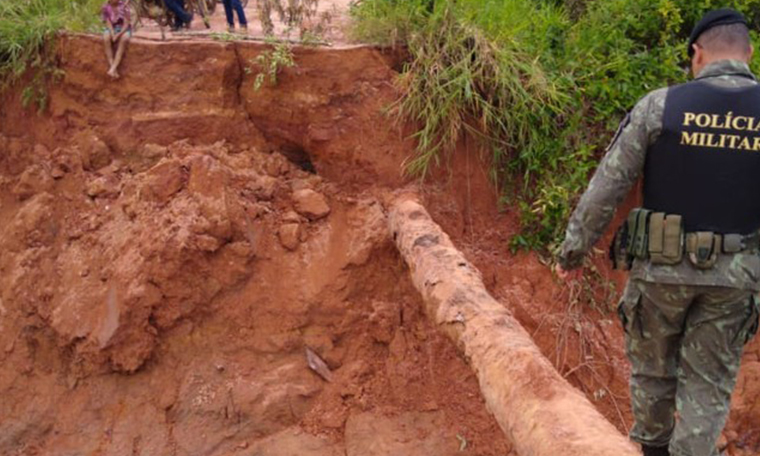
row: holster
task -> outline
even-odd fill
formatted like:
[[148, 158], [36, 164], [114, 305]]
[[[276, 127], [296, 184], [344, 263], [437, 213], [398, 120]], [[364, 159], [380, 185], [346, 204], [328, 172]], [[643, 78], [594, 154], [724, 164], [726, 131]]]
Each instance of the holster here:
[[646, 259], [648, 256], [648, 245], [649, 221], [652, 211], [641, 208], [635, 208], [630, 213], [627, 220], [628, 229], [630, 237], [630, 254], [634, 257], [640, 259]]
[[628, 223], [622, 223], [616, 232], [609, 247], [609, 258], [611, 261], [613, 269], [618, 270], [627, 271], [631, 269], [633, 260], [633, 257], [628, 254]]
[[630, 270], [635, 258], [647, 258], [647, 240], [648, 222], [651, 211], [640, 208], [636, 208], [631, 211], [626, 220], [618, 229], [610, 246], [609, 255], [614, 269], [621, 270]]

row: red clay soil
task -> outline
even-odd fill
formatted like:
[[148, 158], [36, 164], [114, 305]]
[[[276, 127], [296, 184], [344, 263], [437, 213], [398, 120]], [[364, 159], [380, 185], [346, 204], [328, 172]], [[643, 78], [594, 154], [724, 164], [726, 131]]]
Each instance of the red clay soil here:
[[[50, 87], [50, 106], [42, 116], [20, 106], [21, 87], [3, 94], [0, 121], [0, 358], [0, 455], [336, 455], [439, 454], [506, 455], [511, 446], [483, 404], [474, 375], [449, 341], [427, 322], [418, 296], [388, 235], [382, 203], [385, 193], [409, 184], [400, 170], [413, 146], [383, 112], [395, 95], [393, 57], [375, 49], [296, 49], [296, 67], [284, 70], [277, 85], [255, 92], [253, 58], [266, 47], [239, 43], [132, 43], [118, 82], [109, 80], [97, 38], [63, 37], [58, 50], [65, 76]], [[535, 254], [511, 254], [507, 243], [517, 228], [513, 211], [497, 212], [496, 197], [475, 149], [462, 146], [453, 156], [453, 165], [420, 188], [431, 213], [481, 271], [493, 295], [514, 311], [548, 358], [622, 430], [630, 424], [622, 334], [613, 314], [615, 288], [598, 286], [574, 300]], [[726, 436], [732, 456], [756, 454], [760, 446], [760, 345], [756, 340], [747, 351]], [[307, 367], [306, 346], [324, 360], [332, 374], [328, 382]], [[606, 279], [610, 274], [599, 260], [599, 274]], [[588, 306], [587, 296], [595, 296], [597, 307]]]
[[[528, 331], [544, 354], [573, 385], [582, 390], [604, 415], [623, 432], [627, 432], [633, 422], [629, 402], [628, 379], [630, 367], [624, 353], [623, 332], [616, 315], [617, 300], [625, 284], [626, 274], [611, 270], [606, 251], [614, 230], [610, 230], [600, 242], [586, 271], [582, 288], [561, 283], [552, 275], [547, 259], [532, 253], [512, 253], [508, 241], [518, 230], [518, 216], [514, 208], [499, 208], [497, 195], [489, 183], [487, 163], [467, 144], [462, 144], [453, 156], [449, 168], [440, 171], [436, 183], [424, 186], [427, 197], [426, 206], [436, 220], [451, 237], [455, 244], [482, 273], [485, 283], [492, 295], [509, 308]], [[731, 415], [719, 445], [732, 456], [760, 455], [760, 337], [756, 337], [746, 348], [738, 381], [732, 400]], [[617, 227], [629, 209], [640, 204], [637, 187], [618, 212], [611, 226]]]

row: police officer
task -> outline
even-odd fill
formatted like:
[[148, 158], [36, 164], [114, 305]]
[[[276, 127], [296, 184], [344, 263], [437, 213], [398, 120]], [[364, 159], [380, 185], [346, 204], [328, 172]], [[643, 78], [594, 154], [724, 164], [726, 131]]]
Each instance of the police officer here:
[[755, 296], [760, 287], [760, 261], [757, 232], [760, 227], [760, 87], [747, 65], [753, 53], [745, 17], [732, 9], [720, 9], [707, 13], [694, 28], [688, 46], [694, 81], [652, 92], [640, 100], [622, 125], [569, 221], [565, 239], [559, 250], [557, 272], [561, 278], [576, 277], [584, 256], [605, 231], [619, 205], [639, 177], [643, 175], [643, 207], [633, 212], [617, 240], [618, 252], [629, 259], [630, 277], [618, 310], [626, 335], [626, 352], [631, 363], [631, 401], [635, 422], [629, 436], [642, 445], [645, 456], [717, 456], [716, 442], [726, 422], [743, 347], [757, 331], [758, 309]]

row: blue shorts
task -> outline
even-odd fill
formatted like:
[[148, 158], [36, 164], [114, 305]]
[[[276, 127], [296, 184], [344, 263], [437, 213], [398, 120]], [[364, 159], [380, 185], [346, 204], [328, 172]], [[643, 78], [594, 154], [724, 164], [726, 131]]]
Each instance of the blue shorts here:
[[[114, 28], [114, 32], [117, 34], [121, 32], [122, 30], [122, 26], [115, 26]], [[104, 35], [108, 35], [110, 32], [111, 31], [107, 28], [104, 28]], [[127, 31], [127, 34], [131, 39], [132, 35], [132, 31], [131, 29]]]

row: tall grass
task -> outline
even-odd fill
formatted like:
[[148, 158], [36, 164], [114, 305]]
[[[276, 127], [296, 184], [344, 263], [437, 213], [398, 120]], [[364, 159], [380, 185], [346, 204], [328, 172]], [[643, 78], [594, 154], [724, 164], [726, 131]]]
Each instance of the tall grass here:
[[[412, 58], [400, 82], [405, 94], [398, 106], [401, 115], [418, 123], [421, 127], [416, 136], [419, 142], [418, 155], [408, 162], [410, 172], [424, 175], [443, 152], [451, 150], [464, 132], [481, 139], [483, 143], [497, 151], [515, 151], [518, 144], [533, 154], [542, 154], [542, 135], [536, 125], [548, 124], [563, 117], [566, 95], [546, 74], [542, 66], [523, 50], [497, 46], [487, 36], [486, 32], [457, 19], [457, 12], [450, 4], [444, 4], [433, 13], [427, 25], [409, 39]], [[497, 153], [495, 165], [508, 166], [501, 155]]]
[[84, 31], [97, 24], [99, 10], [102, 0], [0, 0], [0, 89], [6, 88], [10, 84], [15, 82], [30, 69], [34, 70], [31, 81], [25, 92], [25, 101], [35, 101], [42, 106], [45, 98], [44, 89], [44, 79], [57, 72], [48, 46], [52, 37], [60, 30]]
[[[490, 155], [494, 180], [503, 190], [503, 202], [520, 206], [524, 231], [513, 239], [515, 246], [545, 248], [560, 237], [572, 205], [583, 188], [619, 122], [640, 96], [658, 87], [687, 79], [686, 39], [694, 22], [709, 8], [723, 6], [711, 0], [493, 0], [363, 0], [353, 9], [355, 37], [365, 41], [407, 46], [411, 57], [398, 81], [403, 94], [396, 107], [401, 118], [419, 124], [417, 153], [408, 162], [408, 172], [422, 176], [451, 151], [464, 133], [481, 139], [482, 150]], [[736, 6], [754, 20], [760, 20], [760, 0], [738, 0]]]

